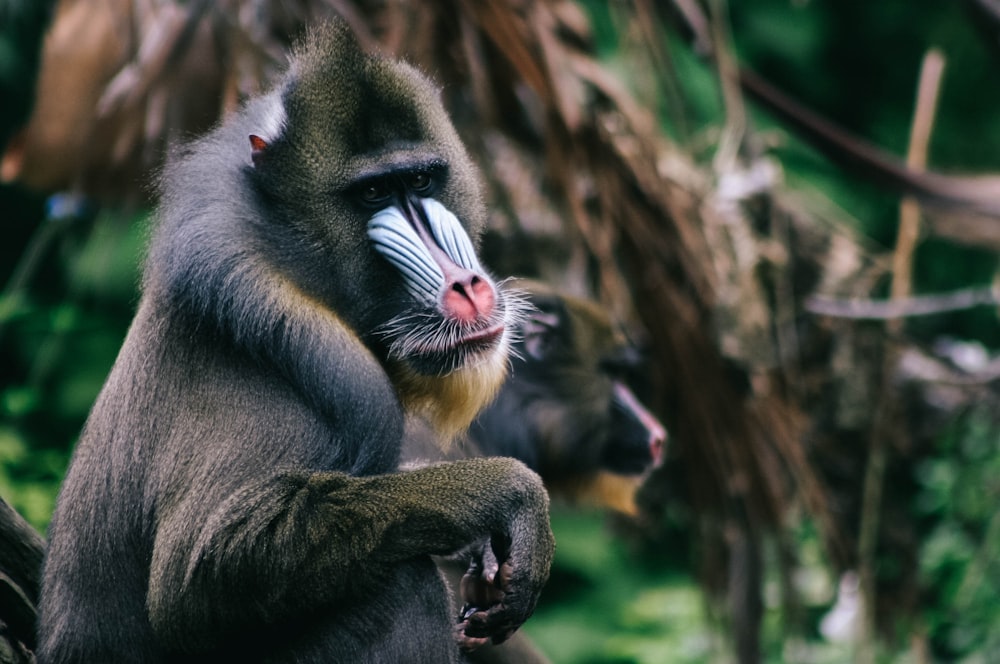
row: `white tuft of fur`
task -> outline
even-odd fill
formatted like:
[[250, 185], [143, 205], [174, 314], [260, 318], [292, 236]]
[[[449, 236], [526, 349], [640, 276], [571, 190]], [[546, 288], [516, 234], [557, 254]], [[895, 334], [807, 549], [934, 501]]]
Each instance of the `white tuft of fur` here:
[[265, 142], [269, 144], [275, 141], [282, 136], [286, 128], [287, 117], [285, 108], [280, 95], [273, 94], [268, 97], [268, 102], [264, 108], [262, 122], [259, 131], [259, 135]]

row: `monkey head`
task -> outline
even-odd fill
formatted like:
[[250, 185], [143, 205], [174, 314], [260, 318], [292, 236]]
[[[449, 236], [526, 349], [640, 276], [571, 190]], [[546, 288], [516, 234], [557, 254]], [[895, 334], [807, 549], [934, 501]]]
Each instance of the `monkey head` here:
[[477, 172], [449, 120], [432, 83], [408, 65], [361, 52], [346, 27], [341, 25], [310, 38], [294, 57], [292, 69], [278, 93], [264, 99], [250, 115], [258, 121], [246, 144], [248, 174], [268, 215], [270, 251], [298, 251], [293, 261], [284, 256], [274, 264], [293, 266], [287, 276], [310, 297], [333, 309], [383, 363], [407, 409], [424, 414], [446, 438], [463, 429], [492, 397], [505, 376], [512, 318], [523, 305], [489, 276], [478, 260], [476, 246], [486, 215]]

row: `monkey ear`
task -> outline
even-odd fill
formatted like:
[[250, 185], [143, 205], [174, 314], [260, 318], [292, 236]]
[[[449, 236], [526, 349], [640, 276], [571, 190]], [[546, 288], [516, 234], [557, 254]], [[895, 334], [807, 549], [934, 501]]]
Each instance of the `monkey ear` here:
[[265, 151], [268, 147], [268, 143], [264, 139], [259, 136], [254, 134], [250, 134], [249, 139], [251, 146], [251, 155], [252, 161], [255, 167], [259, 167], [264, 157]]

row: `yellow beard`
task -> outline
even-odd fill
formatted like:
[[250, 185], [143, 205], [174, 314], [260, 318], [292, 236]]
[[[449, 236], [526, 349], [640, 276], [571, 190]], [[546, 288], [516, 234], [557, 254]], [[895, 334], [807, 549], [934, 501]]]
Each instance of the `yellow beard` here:
[[457, 436], [465, 431], [482, 409], [494, 399], [507, 374], [508, 364], [508, 344], [505, 338], [496, 350], [477, 363], [457, 370], [445, 376], [428, 376], [419, 374], [401, 363], [393, 367], [393, 381], [396, 386], [403, 406], [407, 412], [425, 418], [438, 434], [438, 443], [445, 452]]

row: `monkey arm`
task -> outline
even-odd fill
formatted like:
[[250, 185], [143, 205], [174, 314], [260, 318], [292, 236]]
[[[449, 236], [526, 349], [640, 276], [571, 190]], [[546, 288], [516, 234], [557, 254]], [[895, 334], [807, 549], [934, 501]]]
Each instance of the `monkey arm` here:
[[[397, 473], [360, 478], [338, 473], [285, 472], [243, 487], [218, 503], [198, 530], [182, 534], [191, 517], [180, 505], [160, 523], [152, 557], [148, 601], [151, 623], [163, 641], [192, 647], [212, 647], [214, 639], [236, 630], [271, 625], [322, 606], [347, 606], [351, 599], [376, 589], [402, 561], [429, 554], [448, 554], [481, 539], [505, 544], [497, 554], [508, 573], [499, 575], [503, 599], [478, 620], [478, 630], [503, 637], [530, 616], [547, 576], [555, 544], [548, 522], [548, 498], [539, 478], [516, 460], [495, 458], [468, 460]], [[233, 598], [251, 596], [259, 601], [233, 602]]]

